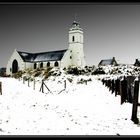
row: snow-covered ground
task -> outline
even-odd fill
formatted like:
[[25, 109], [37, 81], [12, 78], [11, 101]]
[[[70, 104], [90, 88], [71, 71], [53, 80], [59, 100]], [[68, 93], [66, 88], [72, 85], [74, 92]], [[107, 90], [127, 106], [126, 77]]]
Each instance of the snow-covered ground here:
[[[0, 95], [0, 135], [140, 135], [140, 125], [134, 124], [131, 120], [132, 108], [132, 104], [128, 103], [120, 104], [120, 96], [115, 97], [115, 95], [110, 93], [107, 88], [102, 85], [101, 81], [97, 80], [97, 76], [69, 76], [69, 80], [64, 76], [59, 76], [55, 78], [51, 77], [50, 80], [45, 81], [45, 83], [51, 91], [50, 93], [45, 87], [44, 89], [45, 93], [38, 92], [42, 83], [38, 82], [36, 84], [35, 91], [33, 88], [33, 81], [28, 88], [27, 80], [24, 85], [22, 80], [20, 81], [13, 78], [0, 78], [0, 82], [2, 82], [2, 95]], [[89, 80], [88, 82], [83, 84], [76, 84], [81, 78]], [[140, 111], [138, 107], [138, 116], [140, 119]], [[66, 81], [66, 89], [64, 89], [65, 79]]]

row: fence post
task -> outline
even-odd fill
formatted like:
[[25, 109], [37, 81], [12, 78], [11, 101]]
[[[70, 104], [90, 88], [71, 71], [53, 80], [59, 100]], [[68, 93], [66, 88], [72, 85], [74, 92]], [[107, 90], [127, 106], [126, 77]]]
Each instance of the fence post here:
[[28, 79], [28, 88], [29, 86], [29, 77]]
[[0, 95], [2, 95], [2, 82], [0, 82]]
[[118, 79], [116, 80], [115, 81], [115, 95], [116, 97], [119, 93], [120, 85], [120, 80]]
[[113, 78], [111, 87], [112, 93], [114, 93], [115, 89], [115, 82]]
[[104, 85], [104, 79], [101, 80], [103, 85]]
[[42, 93], [44, 93], [44, 81], [42, 79]]
[[35, 89], [35, 79], [34, 77], [33, 86], [34, 91]]
[[137, 111], [138, 101], [139, 87], [139, 81], [136, 80], [135, 82], [134, 89], [134, 94], [133, 101], [132, 114], [131, 120], [136, 124], [140, 123], [139, 122], [139, 119], [137, 117]]
[[66, 89], [66, 79], [64, 82], [64, 89]]
[[121, 104], [122, 104], [126, 101], [127, 97], [127, 80], [125, 78], [122, 82], [121, 80], [121, 95], [120, 93], [121, 97]]
[[24, 80], [25, 80], [23, 76], [23, 85], [25, 82]]

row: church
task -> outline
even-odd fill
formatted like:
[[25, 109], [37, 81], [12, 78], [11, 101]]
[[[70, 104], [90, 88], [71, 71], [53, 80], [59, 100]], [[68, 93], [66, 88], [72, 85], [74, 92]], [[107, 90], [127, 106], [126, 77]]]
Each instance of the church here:
[[32, 53], [19, 51], [15, 49], [7, 64], [6, 70], [6, 74], [8, 75], [12, 75], [12, 74], [17, 72], [21, 70], [24, 70], [29, 68], [34, 69], [38, 68], [57, 67], [61, 68], [76, 67], [84, 68], [85, 66], [85, 60], [83, 44], [84, 44], [83, 34], [83, 30], [80, 26], [80, 24], [76, 21], [75, 20], [72, 24], [72, 25], [69, 30], [68, 35], [69, 39], [68, 40], [68, 49], [53, 51], [37, 53]]

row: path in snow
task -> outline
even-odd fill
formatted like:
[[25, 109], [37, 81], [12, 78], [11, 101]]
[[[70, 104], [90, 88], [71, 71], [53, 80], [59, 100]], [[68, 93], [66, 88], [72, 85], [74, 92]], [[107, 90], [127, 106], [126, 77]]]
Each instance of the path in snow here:
[[120, 106], [120, 97], [118, 96], [116, 97], [108, 91], [108, 89], [103, 86], [101, 82], [92, 78], [92, 82], [90, 82], [86, 85], [79, 84], [68, 87], [68, 91], [58, 95], [48, 94], [44, 94], [40, 92], [34, 90], [26, 85], [23, 84], [17, 80], [10, 78], [0, 78], [0, 81], [2, 81], [3, 95], [0, 96], [0, 134], [3, 135], [7, 134], [36, 135], [84, 135], [124, 135], [131, 135], [135, 134], [139, 135], [140, 130], [139, 125], [134, 125], [130, 118], [131, 118], [132, 104], [126, 103]]

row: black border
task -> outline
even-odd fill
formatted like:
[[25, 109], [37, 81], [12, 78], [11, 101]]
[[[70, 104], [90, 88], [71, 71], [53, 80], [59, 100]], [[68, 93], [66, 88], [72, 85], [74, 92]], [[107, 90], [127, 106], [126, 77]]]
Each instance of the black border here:
[[[21, 1], [16, 0], [12, 1], [8, 0], [0, 0], [0, 5], [6, 4], [11, 5], [15, 5], [13, 4], [19, 5], [27, 4], [35, 5], [33, 4], [42, 5], [46, 4], [57, 5], [68, 5], [66, 4], [75, 5], [140, 5], [140, 1], [138, 0], [129, 1], [117, 0], [105, 0], [107, 1], [99, 0], [92, 0], [94, 1], [88, 0], [85, 1], [81, 0], [46, 0], [48, 1], [42, 0], [35, 1], [33, 0], [19, 0]], [[0, 135], [0, 138], [140, 138], [140, 135]]]

